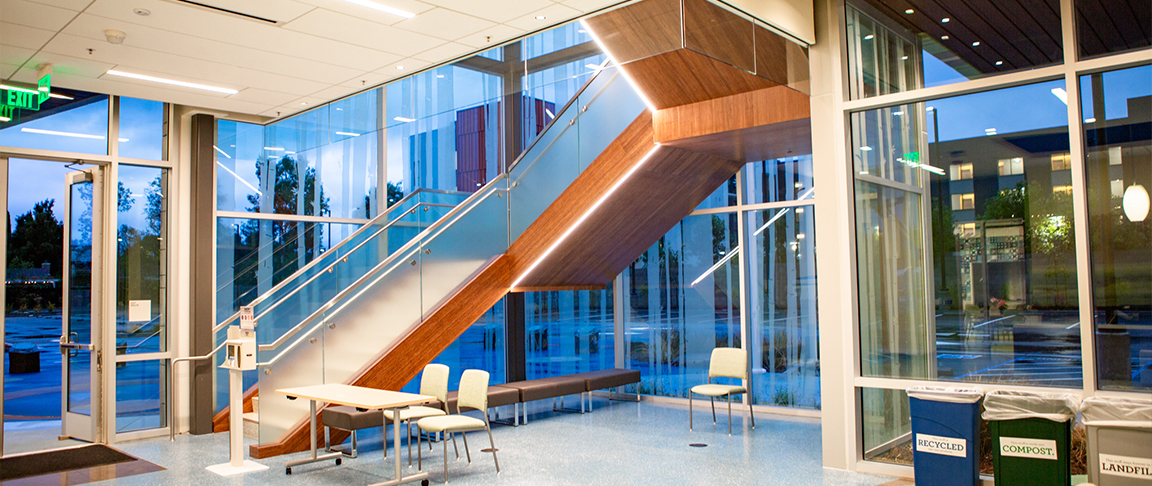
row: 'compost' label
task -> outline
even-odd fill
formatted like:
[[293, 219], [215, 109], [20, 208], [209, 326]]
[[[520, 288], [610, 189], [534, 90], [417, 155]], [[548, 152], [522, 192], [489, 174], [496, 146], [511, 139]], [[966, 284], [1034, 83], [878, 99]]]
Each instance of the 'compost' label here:
[[1033, 439], [1008, 437], [1000, 437], [1000, 452], [1002, 456], [1018, 457], [1051, 460], [1058, 460], [1056, 444], [1054, 440]]
[[1148, 480], [1152, 480], [1152, 459], [1104, 454], [1098, 454], [1101, 474]]
[[916, 434], [916, 450], [920, 452], [966, 458], [966, 450], [967, 440], [960, 438], [953, 438], [922, 434]]

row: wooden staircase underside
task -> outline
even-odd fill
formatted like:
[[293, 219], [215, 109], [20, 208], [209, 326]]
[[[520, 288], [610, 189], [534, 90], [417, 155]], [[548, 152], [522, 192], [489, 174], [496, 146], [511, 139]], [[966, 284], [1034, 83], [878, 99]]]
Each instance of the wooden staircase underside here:
[[[365, 367], [348, 384], [391, 390], [401, 389], [509, 291], [562, 290], [602, 288], [748, 162], [811, 153], [808, 96], [792, 87], [793, 67], [762, 70], [788, 79], [778, 82], [687, 48], [673, 48], [662, 53], [622, 64], [640, 89], [659, 111], [641, 113], [511, 245], [505, 254], [495, 257], [413, 331]], [[642, 36], [644, 23], [665, 25], [674, 1], [648, 0], [588, 20], [610, 50]], [[303, 419], [276, 441], [254, 445], [249, 451], [255, 459], [308, 450], [308, 419]], [[794, 48], [762, 44], [767, 54], [758, 57], [758, 62], [796, 63]], [[729, 36], [724, 29], [702, 29], [718, 36]], [[763, 34], [754, 32], [734, 41], [744, 42]], [[726, 37], [710, 44], [721, 47], [734, 39]], [[628, 32], [605, 34], [606, 29], [632, 29]], [[333, 434], [333, 441], [344, 441], [344, 434]], [[707, 15], [721, 15], [707, 8]]]

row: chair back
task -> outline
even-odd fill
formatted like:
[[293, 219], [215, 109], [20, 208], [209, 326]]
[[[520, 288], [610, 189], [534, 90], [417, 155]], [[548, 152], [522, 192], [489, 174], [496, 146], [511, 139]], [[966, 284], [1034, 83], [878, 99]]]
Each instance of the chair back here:
[[487, 390], [489, 382], [489, 373], [485, 371], [473, 369], [464, 370], [460, 381], [458, 395], [457, 410], [461, 413], [465, 408], [477, 410], [487, 411]]
[[742, 379], [747, 379], [747, 365], [746, 354], [744, 350], [740, 348], [715, 348], [712, 353], [710, 363], [709, 374], [709, 378], [720, 377], [724, 377]]
[[447, 403], [447, 399], [449, 376], [450, 370], [448, 366], [434, 363], [426, 365], [422, 373], [420, 385], [420, 394], [423, 395], [435, 396], [441, 403]]

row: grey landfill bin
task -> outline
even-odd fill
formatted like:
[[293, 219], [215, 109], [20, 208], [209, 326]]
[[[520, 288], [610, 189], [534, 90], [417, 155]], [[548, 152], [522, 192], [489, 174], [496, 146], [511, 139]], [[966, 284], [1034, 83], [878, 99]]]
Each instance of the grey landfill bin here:
[[1099, 486], [1152, 486], [1152, 400], [1125, 399], [1100, 397], [1092, 397], [1083, 401], [1080, 408], [1082, 420], [1087, 427], [1089, 481]]

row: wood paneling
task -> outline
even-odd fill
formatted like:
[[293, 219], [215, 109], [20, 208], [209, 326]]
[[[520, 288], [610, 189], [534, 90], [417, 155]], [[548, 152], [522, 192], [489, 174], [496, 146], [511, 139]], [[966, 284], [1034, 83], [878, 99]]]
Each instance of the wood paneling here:
[[623, 67], [653, 104], [660, 110], [673, 107], [776, 86], [779, 84], [691, 50], [680, 49], [672, 52], [628, 63]]
[[667, 142], [666, 146], [679, 148], [727, 159], [749, 162], [775, 159], [812, 153], [811, 138], [811, 122], [808, 118], [732, 131], [722, 132]]
[[647, 0], [583, 20], [593, 34], [598, 38], [616, 62], [621, 64], [682, 48], [681, 8], [679, 0]]
[[608, 286], [605, 284], [592, 284], [590, 285], [573, 285], [561, 286], [539, 287], [524, 287], [520, 286], [512, 288], [510, 292], [537, 292], [560, 291], [573, 291], [596, 290], [605, 290]]
[[[457, 339], [466, 330], [505, 295], [510, 287], [510, 258], [502, 254], [494, 259], [458, 292], [391, 349], [383, 350], [379, 358], [367, 364], [349, 384], [385, 390], [399, 390], [418, 375], [426, 364], [430, 362]], [[263, 458], [307, 450], [309, 446], [309, 423], [307, 417], [299, 422], [277, 442], [250, 446], [250, 455], [254, 458]], [[333, 441], [342, 441], [346, 436], [342, 434], [334, 434]], [[323, 444], [322, 431], [317, 443]]]
[[[684, 46], [688, 48], [746, 71], [755, 72], [754, 33], [754, 24], [749, 20], [736, 15], [706, 0], [683, 0]], [[782, 38], [776, 37], [783, 43]]]
[[679, 106], [658, 111], [653, 116], [654, 140], [660, 143], [706, 135], [749, 128], [802, 119], [810, 118], [810, 101], [808, 96], [784, 86], [778, 86]]

